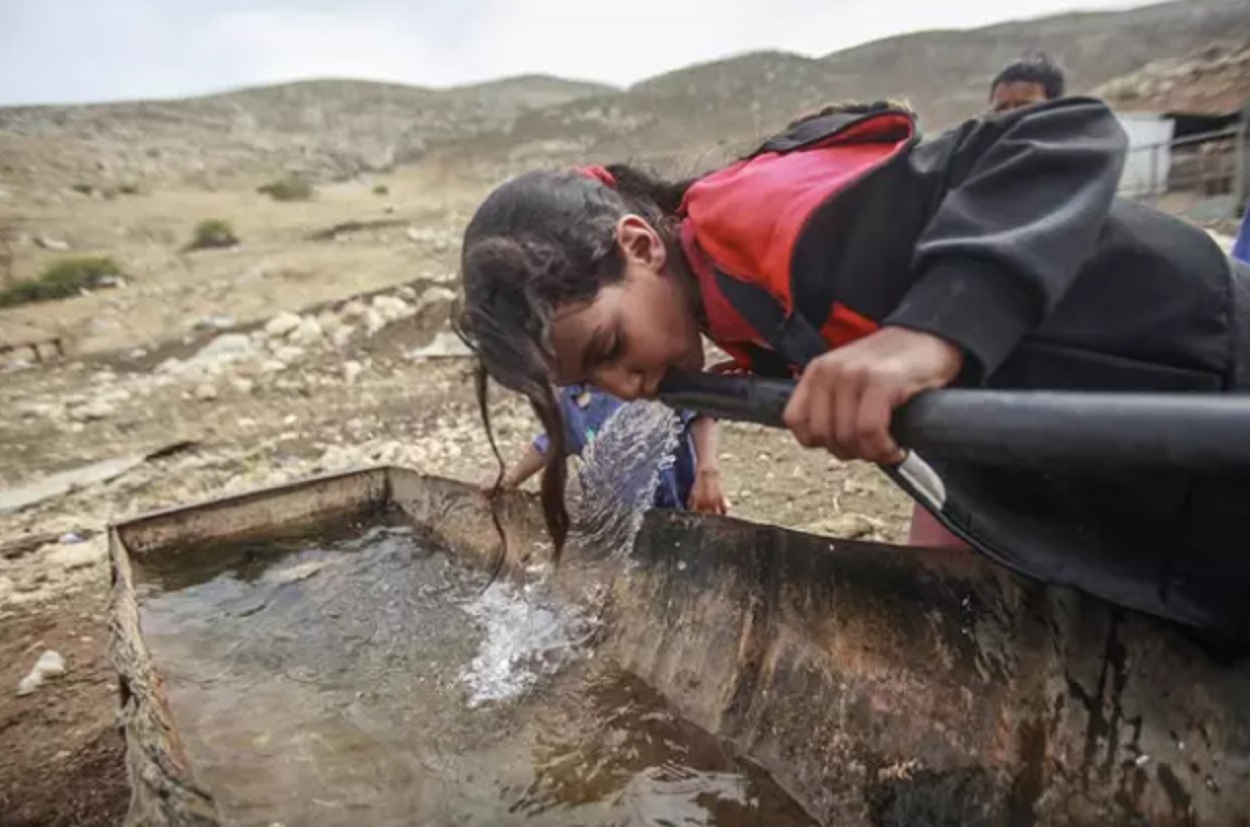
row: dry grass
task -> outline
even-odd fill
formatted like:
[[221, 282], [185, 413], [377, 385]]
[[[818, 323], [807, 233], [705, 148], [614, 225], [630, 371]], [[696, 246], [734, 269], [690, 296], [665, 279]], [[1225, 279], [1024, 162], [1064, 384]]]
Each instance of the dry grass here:
[[[125, 288], [46, 304], [0, 309], [0, 327], [69, 328], [78, 331], [78, 351], [87, 352], [148, 346], [154, 341], [182, 335], [197, 319], [214, 314], [234, 315], [240, 322], [264, 319], [280, 311], [425, 277], [432, 278], [455, 272], [457, 235], [484, 191], [464, 188], [436, 167], [403, 168], [388, 178], [389, 196], [380, 199], [369, 183], [353, 182], [323, 186], [316, 201], [279, 203], [255, 191], [260, 181], [243, 179], [213, 192], [185, 187], [157, 187], [145, 196], [104, 201], [66, 192], [60, 197], [46, 194], [9, 202], [28, 236], [48, 235], [69, 240], [75, 251], [96, 251], [114, 257], [136, 281]], [[224, 216], [246, 244], [185, 255], [182, 248], [198, 224]], [[16, 279], [33, 278], [62, 256], [25, 243], [14, 251], [13, 272]], [[397, 226], [346, 235], [331, 243], [307, 240], [321, 230], [349, 222], [394, 222]], [[407, 225], [438, 228], [440, 243], [415, 243], [405, 234]]]

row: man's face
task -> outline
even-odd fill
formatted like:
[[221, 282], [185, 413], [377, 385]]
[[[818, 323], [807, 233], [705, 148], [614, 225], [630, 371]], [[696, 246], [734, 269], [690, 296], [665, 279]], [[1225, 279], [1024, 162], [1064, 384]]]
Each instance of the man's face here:
[[1002, 112], [1024, 107], [1047, 100], [1045, 88], [1039, 83], [1019, 81], [1001, 83], [994, 87], [991, 99], [992, 108], [994, 112]]

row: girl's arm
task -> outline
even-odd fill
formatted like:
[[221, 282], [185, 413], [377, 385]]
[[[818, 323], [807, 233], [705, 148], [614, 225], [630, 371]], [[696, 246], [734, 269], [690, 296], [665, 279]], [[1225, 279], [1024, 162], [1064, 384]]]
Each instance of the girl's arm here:
[[[517, 488], [530, 478], [543, 469], [545, 465], [545, 457], [536, 444], [531, 443], [516, 464], [511, 468], [506, 470], [500, 483], [502, 488], [507, 489]], [[497, 474], [490, 474], [477, 485], [483, 493], [488, 493], [494, 489], [497, 478]]]
[[877, 332], [818, 357], [807, 366], [785, 411], [785, 422], [802, 445], [826, 447], [840, 458], [894, 463], [903, 456], [888, 431], [892, 411], [920, 391], [945, 386], [962, 374], [974, 383], [994, 373], [1028, 331], [1040, 324], [1060, 301], [1094, 251], [1118, 185], [1128, 141], [1110, 108], [1094, 99], [1064, 99], [965, 124], [961, 129], [915, 149], [910, 161], [919, 181], [938, 179], [937, 204], [914, 247], [911, 268], [917, 279]]
[[1115, 195], [1127, 151], [1127, 137], [1112, 111], [1103, 102], [1087, 98], [1067, 98], [968, 123], [956, 131], [914, 150], [912, 165], [942, 178], [937, 205], [914, 247], [912, 270], [917, 280], [885, 323], [932, 334], [958, 345], [971, 359], [970, 367], [980, 379], [994, 372], [1029, 330], [1041, 323], [1064, 295], [1094, 251]]
[[505, 473], [502, 483], [503, 488], [517, 488], [544, 468], [546, 461], [544, 454], [538, 450], [537, 446], [531, 443], [513, 468]]
[[690, 431], [695, 453], [695, 480], [691, 490], [688, 507], [697, 511], [724, 514], [728, 511], [729, 504], [722, 489], [719, 469], [717, 443], [717, 421], [709, 416], [699, 415], [691, 422]]

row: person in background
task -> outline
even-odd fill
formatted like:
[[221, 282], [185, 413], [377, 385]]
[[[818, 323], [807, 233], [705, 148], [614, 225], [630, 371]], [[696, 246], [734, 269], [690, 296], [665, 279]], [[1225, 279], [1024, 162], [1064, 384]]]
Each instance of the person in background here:
[[[725, 514], [729, 507], [721, 486], [717, 457], [715, 419], [682, 410], [679, 414], [683, 427], [675, 452], [661, 468], [653, 503], [654, 507]], [[585, 449], [596, 437], [607, 420], [623, 403], [620, 399], [581, 382], [560, 387], [557, 398], [562, 412], [565, 432], [564, 449], [566, 455], [582, 456]], [[538, 435], [515, 465], [505, 472], [500, 483], [506, 489], [516, 488], [544, 468], [551, 441], [546, 433]], [[481, 484], [483, 491], [491, 491], [497, 478], [492, 476]]]
[[1063, 97], [1065, 90], [1064, 72], [1043, 53], [1039, 52], [1021, 58], [1005, 66], [992, 81], [990, 93], [990, 103], [993, 112], [1004, 112]]
[[1231, 253], [1232, 257], [1240, 261], [1250, 264], [1250, 203], [1248, 203], [1244, 211], [1239, 232], [1232, 249]]

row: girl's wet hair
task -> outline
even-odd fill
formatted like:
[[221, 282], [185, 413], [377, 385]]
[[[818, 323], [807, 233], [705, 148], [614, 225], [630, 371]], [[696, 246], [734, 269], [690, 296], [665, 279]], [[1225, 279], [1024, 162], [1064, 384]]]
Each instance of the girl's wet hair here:
[[504, 464], [490, 429], [486, 375], [529, 399], [549, 441], [541, 488], [542, 507], [558, 558], [570, 527], [564, 498], [566, 475], [564, 422], [550, 378], [554, 359], [549, 339], [549, 326], [554, 310], [566, 304], [592, 301], [602, 287], [622, 280], [626, 264], [616, 243], [616, 224], [627, 214], [640, 215], [670, 242], [675, 238], [675, 216], [690, 182], [668, 183], [627, 165], [609, 165], [598, 177], [578, 170], [529, 172], [498, 187], [480, 206], [466, 229], [462, 249], [464, 308], [457, 321], [458, 332], [479, 359], [476, 387], [480, 409], [500, 469], [495, 494], [503, 477]]

